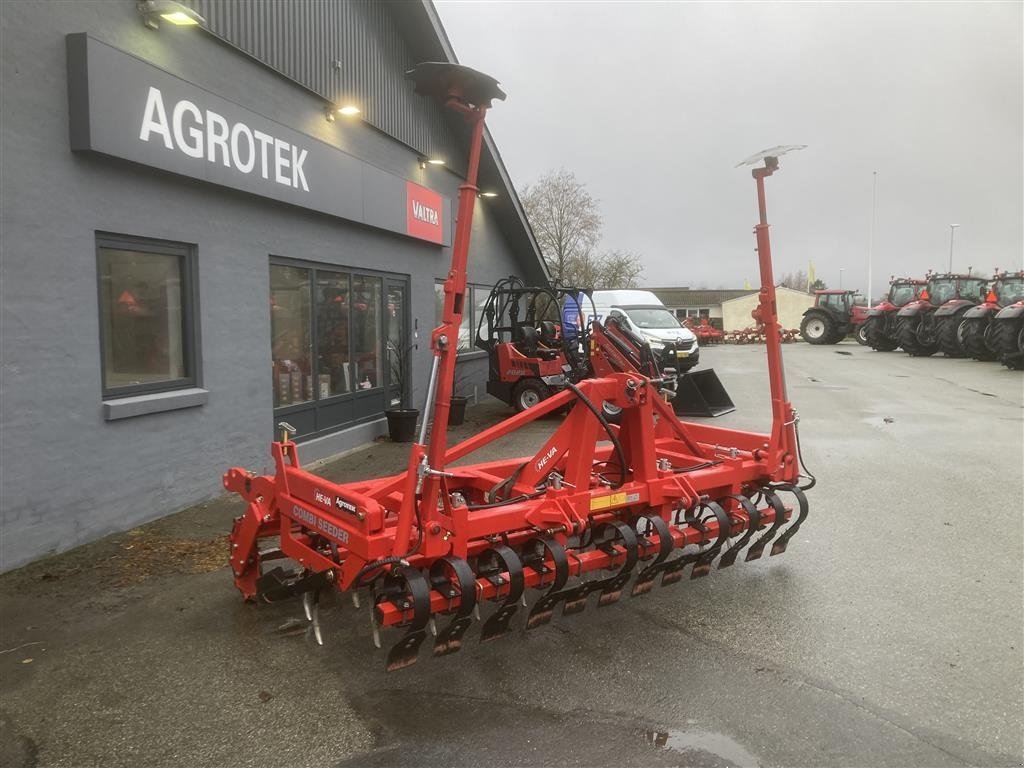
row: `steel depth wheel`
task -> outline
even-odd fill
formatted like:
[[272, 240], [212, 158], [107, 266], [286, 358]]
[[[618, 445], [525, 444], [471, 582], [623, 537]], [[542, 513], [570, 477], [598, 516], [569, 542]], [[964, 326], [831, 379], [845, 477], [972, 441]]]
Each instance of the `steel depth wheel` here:
[[801, 324], [800, 334], [807, 343], [817, 345], [836, 343], [834, 339], [836, 334], [834, 324], [830, 318], [819, 313], [815, 313], [804, 318]]

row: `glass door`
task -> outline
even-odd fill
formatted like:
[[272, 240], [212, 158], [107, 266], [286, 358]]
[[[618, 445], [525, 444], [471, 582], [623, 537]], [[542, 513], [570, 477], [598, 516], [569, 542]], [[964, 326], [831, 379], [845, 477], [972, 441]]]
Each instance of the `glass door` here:
[[387, 375], [388, 407], [401, 407], [408, 405], [410, 372], [410, 361], [414, 340], [408, 326], [407, 282], [388, 279], [386, 283], [385, 329], [387, 352]]

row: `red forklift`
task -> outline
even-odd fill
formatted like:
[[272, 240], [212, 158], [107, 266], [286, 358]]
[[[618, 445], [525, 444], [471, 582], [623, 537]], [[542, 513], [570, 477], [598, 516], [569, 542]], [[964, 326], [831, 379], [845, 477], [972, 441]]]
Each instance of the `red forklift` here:
[[[513, 275], [495, 284], [485, 304], [474, 346], [488, 352], [489, 366], [487, 392], [521, 412], [538, 404], [572, 384], [613, 371], [641, 370], [656, 378], [668, 377], [675, 381], [673, 407], [678, 416], [718, 416], [734, 411], [735, 407], [714, 371], [710, 369], [678, 374], [676, 346], [670, 342], [657, 353], [617, 315], [612, 314], [600, 321], [589, 290], [572, 287], [529, 287]], [[613, 421], [618, 418], [619, 408], [604, 402], [602, 409], [605, 417]]]

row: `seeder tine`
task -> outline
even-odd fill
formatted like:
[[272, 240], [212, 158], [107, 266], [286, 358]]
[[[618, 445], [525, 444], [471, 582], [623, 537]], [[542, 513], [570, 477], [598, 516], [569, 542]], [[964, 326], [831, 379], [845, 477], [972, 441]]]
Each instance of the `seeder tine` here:
[[[519, 601], [524, 591], [525, 582], [522, 561], [512, 549], [504, 545], [496, 544], [482, 552], [478, 560], [478, 574], [498, 585], [508, 583], [508, 591], [502, 604], [497, 611], [482, 623], [480, 643], [490, 642], [510, 632], [512, 621], [519, 607]], [[507, 580], [499, 574], [507, 572]]]
[[419, 649], [427, 635], [425, 628], [408, 632], [401, 641], [392, 647], [387, 655], [386, 671], [390, 672], [409, 667], [417, 662]]
[[658, 535], [659, 541], [659, 551], [654, 557], [654, 561], [638, 573], [631, 590], [631, 597], [636, 597], [647, 594], [653, 589], [654, 581], [658, 574], [664, 567], [664, 562], [674, 547], [674, 543], [668, 525], [660, 516], [652, 514], [640, 516], [638, 523], [645, 519]]
[[502, 606], [484, 622], [481, 631], [480, 642], [484, 643], [492, 641], [509, 633], [511, 630], [510, 624], [518, 609], [518, 597], [517, 599]]
[[654, 581], [657, 575], [657, 570], [652, 567], [645, 569], [639, 573], [633, 585], [631, 592], [631, 597], [636, 597], [648, 594], [653, 589]]
[[683, 572], [686, 566], [695, 561], [696, 557], [691, 555], [680, 557], [670, 563], [663, 571], [662, 575], [661, 586], [664, 587], [677, 583], [683, 579]]
[[750, 499], [741, 495], [735, 495], [730, 497], [738, 502], [748, 517], [748, 524], [747, 528], [738, 540], [733, 543], [726, 552], [724, 552], [719, 560], [719, 569], [726, 568], [732, 566], [743, 548], [747, 545], [760, 526], [760, 513]]
[[691, 572], [691, 579], [701, 578], [709, 575], [714, 560], [718, 555], [731, 534], [732, 526], [732, 520], [721, 505], [716, 502], [707, 502], [705, 506], [712, 512], [718, 525], [718, 537], [712, 546], [704, 553], [698, 557]]
[[[430, 584], [420, 570], [410, 565], [404, 565], [395, 569], [385, 577], [381, 591], [374, 600], [374, 606], [386, 600], [396, 604], [404, 611], [412, 611], [412, 618], [406, 625], [408, 630], [404, 637], [388, 651], [385, 669], [390, 672], [408, 667], [416, 663], [419, 650], [427, 635], [427, 628], [430, 618]], [[371, 608], [371, 620], [374, 630], [374, 644], [380, 648], [379, 628], [372, 612], [377, 608]]]
[[764, 496], [774, 511], [774, 519], [768, 531], [753, 545], [750, 548], [745, 559], [747, 562], [760, 558], [765, 548], [775, 537], [779, 529], [785, 521], [785, 508], [778, 496], [769, 490], [764, 490]]
[[537, 601], [529, 612], [526, 624], [526, 629], [528, 630], [548, 624], [553, 617], [555, 609], [561, 598], [550, 594], [546, 594]]
[[773, 545], [770, 556], [781, 554], [785, 552], [789, 542], [797, 532], [809, 513], [809, 503], [805, 495], [801, 489], [796, 486], [790, 485], [775, 486], [776, 490], [791, 492], [796, 499], [798, 504], [798, 510], [796, 520], [792, 522], [779, 538]]
[[433, 653], [435, 657], [447, 655], [457, 652], [462, 648], [463, 637], [472, 624], [472, 619], [468, 616], [455, 619], [446, 627], [438, 633], [434, 644]]
[[589, 595], [593, 590], [590, 586], [591, 582], [587, 582], [569, 591], [564, 600], [562, 615], [564, 616], [577, 614], [583, 612], [586, 608]]
[[600, 595], [597, 604], [598, 608], [606, 607], [612, 605], [620, 600], [624, 588], [632, 575], [629, 571], [618, 575], [607, 581], [605, 586]]
[[452, 621], [443, 630], [437, 631], [436, 619], [430, 619], [435, 637], [433, 652], [435, 657], [447, 655], [457, 652], [462, 649], [463, 637], [472, 624], [474, 612], [478, 609], [476, 590], [476, 577], [466, 560], [452, 556], [446, 556], [435, 562], [430, 571], [431, 586], [453, 601], [458, 596], [459, 603]]

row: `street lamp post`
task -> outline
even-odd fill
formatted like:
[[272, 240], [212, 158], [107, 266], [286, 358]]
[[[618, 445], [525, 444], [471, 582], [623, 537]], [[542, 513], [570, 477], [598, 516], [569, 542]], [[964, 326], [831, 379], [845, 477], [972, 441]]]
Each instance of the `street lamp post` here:
[[873, 171], [872, 200], [871, 217], [869, 231], [868, 257], [867, 294], [869, 307], [871, 305], [872, 287], [873, 244], [874, 238], [875, 221], [877, 190], [877, 171]]
[[843, 287], [843, 274], [845, 270], [845, 268], [839, 268], [839, 288], [842, 289]]
[[949, 263], [949, 268], [948, 270], [951, 274], [952, 270], [952, 266], [954, 247], [954, 235], [955, 229], [959, 227], [959, 224], [950, 224], [950, 240]]

